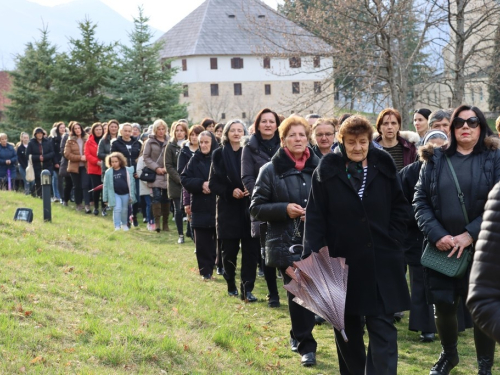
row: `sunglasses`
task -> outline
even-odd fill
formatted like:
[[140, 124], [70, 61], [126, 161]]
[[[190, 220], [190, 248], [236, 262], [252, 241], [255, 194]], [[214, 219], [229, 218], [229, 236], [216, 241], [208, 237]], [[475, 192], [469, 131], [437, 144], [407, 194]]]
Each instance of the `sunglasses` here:
[[453, 120], [453, 126], [456, 130], [461, 128], [467, 123], [470, 128], [476, 128], [480, 125], [480, 121], [478, 117], [471, 117], [468, 119], [463, 119], [459, 117], [458, 117]]

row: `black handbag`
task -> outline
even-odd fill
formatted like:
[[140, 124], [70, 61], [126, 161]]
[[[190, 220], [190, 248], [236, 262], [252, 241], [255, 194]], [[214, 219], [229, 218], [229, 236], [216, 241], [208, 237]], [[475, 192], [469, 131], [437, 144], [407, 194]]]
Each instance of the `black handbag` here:
[[154, 182], [156, 178], [156, 172], [150, 168], [144, 167], [142, 170], [142, 172], [139, 178], [141, 181], [150, 182]]
[[[456, 256], [448, 257], [449, 251], [441, 251], [434, 245], [428, 242], [424, 250], [421, 260], [422, 266], [432, 269], [447, 276], [455, 278], [462, 278], [465, 274], [472, 260], [474, 249], [472, 244], [463, 250], [462, 256], [458, 259]], [[454, 179], [458, 193], [459, 202], [460, 201], [466, 224], [469, 224], [469, 220], [464, 203], [464, 196], [461, 190], [453, 167], [447, 155], [445, 156]]]

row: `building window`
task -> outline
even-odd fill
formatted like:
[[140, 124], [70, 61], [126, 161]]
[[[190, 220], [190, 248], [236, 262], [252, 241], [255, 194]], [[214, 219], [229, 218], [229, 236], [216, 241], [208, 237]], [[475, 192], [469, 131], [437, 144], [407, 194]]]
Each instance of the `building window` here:
[[186, 59], [182, 59], [182, 70], [185, 71], [187, 70], [187, 61]]
[[271, 85], [269, 84], [265, 84], [265, 95], [271, 95]]
[[216, 58], [210, 58], [210, 69], [215, 70], [219, 69], [218, 68], [218, 59]]
[[289, 58], [289, 64], [290, 68], [300, 68], [301, 66], [301, 58], [299, 57], [293, 57]]
[[314, 93], [317, 94], [321, 93], [322, 89], [321, 82], [314, 82]]
[[243, 59], [238, 57], [236, 57], [231, 59], [231, 68], [234, 69], [243, 69]]
[[189, 85], [183, 85], [183, 96], [185, 97], [189, 97], [188, 86]]
[[316, 68], [320, 68], [321, 64], [321, 57], [319, 56], [314, 56], [313, 61], [313, 67]]
[[217, 84], [211, 84], [210, 86], [211, 92], [211, 96], [218, 96], [219, 94], [219, 85]]
[[238, 96], [242, 95], [242, 84], [240, 83], [235, 83], [234, 86], [234, 95]]
[[221, 114], [221, 118], [222, 120], [226, 119], [226, 114], [224, 113]]
[[263, 62], [263, 68], [266, 69], [270, 69], [270, 57], [264, 57]]
[[300, 83], [298, 82], [292, 82], [292, 93], [295, 94], [300, 94]]
[[246, 117], [246, 112], [242, 112], [242, 118], [245, 119]]

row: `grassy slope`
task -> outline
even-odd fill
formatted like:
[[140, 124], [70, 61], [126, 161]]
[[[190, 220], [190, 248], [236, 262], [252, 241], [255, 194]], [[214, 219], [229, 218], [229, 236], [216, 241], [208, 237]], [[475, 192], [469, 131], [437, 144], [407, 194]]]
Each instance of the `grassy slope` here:
[[[317, 327], [314, 332], [318, 342], [318, 366], [311, 369], [300, 369], [300, 357], [288, 349], [289, 318], [286, 303], [280, 309], [269, 309], [265, 301], [265, 281], [258, 278], [255, 293], [260, 299], [256, 304], [246, 304], [237, 299], [226, 297], [225, 281], [219, 276], [208, 282], [202, 282], [197, 272], [193, 243], [177, 245], [175, 233], [148, 233], [143, 226], [127, 233], [113, 231], [110, 218], [95, 217], [53, 204], [53, 223], [42, 223], [41, 200], [1, 191], [0, 199], [0, 374], [20, 373], [63, 374], [71, 373], [88, 374], [160, 373], [185, 374], [261, 374], [265, 372], [281, 374], [333, 374], [338, 373], [333, 333], [328, 325]], [[416, 334], [407, 330], [407, 318], [399, 324], [400, 374], [421, 374], [427, 372], [439, 352], [439, 343], [420, 344]], [[460, 336], [461, 366], [454, 374], [473, 374], [475, 357], [470, 332]], [[16, 207], [34, 208], [35, 221], [31, 224], [12, 221]], [[281, 290], [282, 303], [286, 294]]]

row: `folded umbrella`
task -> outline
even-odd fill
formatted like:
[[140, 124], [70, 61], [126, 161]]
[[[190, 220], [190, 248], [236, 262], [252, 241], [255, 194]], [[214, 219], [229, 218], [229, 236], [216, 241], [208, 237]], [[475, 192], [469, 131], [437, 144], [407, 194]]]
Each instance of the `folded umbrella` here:
[[103, 184], [101, 184], [99, 185], [94, 188], [90, 190], [89, 189], [89, 193], [96, 191], [99, 191], [103, 189]]
[[345, 331], [345, 324], [344, 320], [347, 285], [348, 267], [345, 262], [345, 258], [331, 258], [327, 247], [323, 247], [318, 253], [313, 252], [308, 258], [293, 263], [293, 267], [288, 267], [286, 272], [293, 280], [283, 287], [295, 296], [293, 301], [320, 316], [333, 325], [342, 335], [345, 341], [348, 341]]

